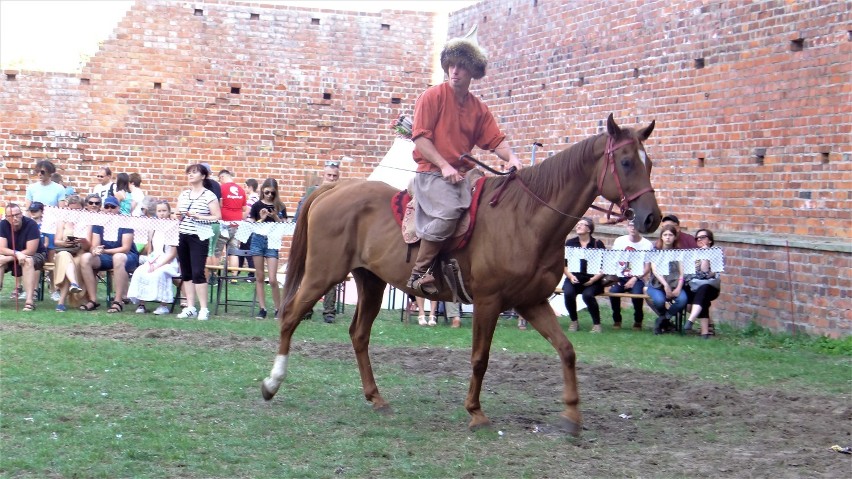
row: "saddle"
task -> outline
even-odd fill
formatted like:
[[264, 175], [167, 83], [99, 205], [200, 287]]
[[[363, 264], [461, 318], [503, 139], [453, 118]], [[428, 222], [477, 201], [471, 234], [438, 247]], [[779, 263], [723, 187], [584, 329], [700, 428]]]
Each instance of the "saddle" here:
[[[474, 229], [485, 178], [482, 177], [475, 181], [471, 189], [471, 206], [458, 221], [456, 228], [450, 239], [445, 242], [441, 252], [436, 259], [439, 269], [443, 274], [443, 282], [452, 290], [455, 302], [472, 303], [472, 299], [466, 291], [458, 262], [453, 258], [444, 258], [447, 254], [465, 247], [469, 241]], [[400, 227], [403, 239], [409, 246], [409, 256], [405, 262], [410, 262], [410, 246], [420, 241], [414, 226], [414, 219], [416, 200], [408, 190], [402, 190], [392, 197], [391, 208], [394, 217]]]

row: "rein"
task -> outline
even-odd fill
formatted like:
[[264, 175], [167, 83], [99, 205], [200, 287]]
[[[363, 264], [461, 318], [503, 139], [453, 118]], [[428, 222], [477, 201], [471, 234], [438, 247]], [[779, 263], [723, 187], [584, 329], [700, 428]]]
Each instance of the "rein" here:
[[[602, 195], [603, 183], [608, 170], [612, 173], [621, 198], [619, 206], [621, 212], [615, 216], [615, 223], [632, 219], [634, 215], [633, 210], [629, 207], [629, 203], [645, 193], [655, 191], [649, 186], [628, 197], [625, 195], [615, 168], [614, 152], [627, 145], [637, 143], [637, 139], [629, 138], [616, 143], [610, 135], [607, 140], [607, 144], [605, 152], [606, 162], [599, 177], [597, 187], [599, 196]], [[498, 187], [489, 205], [493, 207], [498, 205], [507, 187], [512, 180], [517, 179], [521, 187], [535, 200], [552, 211], [562, 216], [578, 220], [582, 218], [558, 210], [534, 193], [516, 174], [516, 168], [512, 167], [507, 172], [500, 172], [493, 169], [478, 160], [469, 154], [462, 154], [458, 160], [468, 159], [491, 173], [505, 177]], [[612, 201], [608, 210], [591, 204], [591, 209], [607, 213], [607, 221], [613, 216], [613, 209], [616, 203]]]

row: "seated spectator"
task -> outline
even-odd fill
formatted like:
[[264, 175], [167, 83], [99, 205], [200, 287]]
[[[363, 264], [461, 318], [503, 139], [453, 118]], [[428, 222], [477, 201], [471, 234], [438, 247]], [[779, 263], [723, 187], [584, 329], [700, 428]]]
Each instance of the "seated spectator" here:
[[[651, 279], [646, 292], [650, 298], [651, 306], [659, 317], [655, 320], [654, 334], [658, 335], [671, 329], [671, 318], [675, 316], [685, 308], [687, 300], [686, 294], [683, 289], [684, 283], [683, 269], [679, 261], [670, 261], [669, 266], [669, 271], [668, 275], [662, 275], [652, 262], [651, 267]], [[655, 249], [678, 249], [677, 230], [674, 225], [664, 225], [658, 240], [655, 245]]]
[[91, 212], [100, 212], [102, 203], [102, 198], [98, 194], [92, 193], [87, 195], [83, 204], [84, 210]]
[[65, 188], [51, 180], [51, 176], [56, 170], [54, 165], [49, 160], [41, 160], [36, 165], [35, 171], [38, 176], [39, 180], [27, 186], [26, 193], [26, 207], [28, 208], [34, 202], [38, 202], [48, 206], [65, 206]]
[[[90, 246], [89, 240], [90, 232], [84, 237], [79, 238], [74, 236], [75, 224], [71, 222], [59, 221], [56, 228], [53, 285], [57, 294], [56, 312], [65, 312], [68, 306], [77, 307], [85, 301], [86, 295], [81, 286], [81, 263], [82, 255]], [[82, 209], [82, 203], [79, 196], [73, 195], [67, 198], [68, 208], [77, 210]]]
[[16, 277], [22, 277], [24, 283], [17, 287], [12, 294], [12, 299], [18, 299], [23, 292], [25, 302], [23, 311], [31, 311], [35, 310], [34, 295], [39, 277], [38, 271], [42, 270], [46, 259], [44, 247], [41, 241], [38, 225], [32, 219], [24, 217], [19, 205], [12, 203], [5, 208], [5, 219], [0, 222], [0, 285], [2, 285], [2, 277], [8, 269]]
[[[646, 263], [642, 273], [630, 271], [630, 263], [622, 264], [622, 271], [618, 276], [618, 280], [609, 288], [611, 293], [628, 293], [640, 295], [644, 293], [645, 280], [650, 270], [650, 264]], [[639, 234], [635, 228], [633, 220], [627, 222], [628, 234], [616, 238], [612, 246], [612, 250], [643, 251], [649, 251], [653, 249], [653, 244]], [[644, 303], [642, 298], [632, 298], [634, 313], [634, 320], [633, 329], [638, 331], [642, 329]], [[621, 297], [610, 297], [614, 329], [620, 329], [622, 321], [621, 306]]]
[[[569, 331], [579, 331], [576, 296], [581, 294], [593, 321], [592, 333], [602, 333], [600, 322], [600, 311], [595, 296], [603, 293], [602, 273], [591, 274], [587, 270], [587, 260], [581, 260], [579, 273], [570, 271], [566, 264], [564, 271], [566, 278], [563, 285], [563, 292], [565, 305], [571, 321]], [[590, 218], [584, 217], [577, 222], [575, 229], [577, 236], [566, 241], [565, 246], [569, 247], [606, 249], [604, 243], [592, 236], [594, 229], [594, 221]]]
[[[696, 319], [700, 319], [701, 325], [701, 337], [709, 340], [709, 309], [712, 301], [718, 298], [720, 291], [720, 280], [719, 275], [711, 270], [710, 261], [705, 259], [699, 261], [696, 267], [696, 273], [686, 285], [687, 303], [692, 305], [689, 317], [685, 325], [684, 330], [691, 330]], [[698, 229], [695, 238], [701, 248], [710, 248], [714, 246], [714, 237], [712, 231], [705, 229]]]
[[697, 242], [693, 236], [682, 231], [678, 217], [672, 214], [665, 215], [661, 222], [661, 227], [668, 225], [674, 226], [677, 232], [677, 240], [678, 248], [685, 249], [691, 249], [698, 248]]
[[[91, 251], [83, 254], [81, 261], [81, 271], [89, 301], [80, 306], [79, 310], [90, 311], [96, 309], [99, 305], [96, 294], [97, 286], [96, 271], [112, 271], [114, 283], [114, 298], [107, 312], [116, 313], [123, 311], [123, 302], [122, 298], [128, 288], [129, 274], [138, 267], [138, 253], [133, 241], [134, 233], [132, 229], [124, 228], [119, 228], [117, 240], [105, 240], [103, 236], [104, 232], [102, 226], [94, 225], [93, 229]], [[110, 196], [104, 200], [104, 213], [111, 214], [118, 214], [119, 208], [119, 202], [117, 198]]]
[[[277, 276], [279, 253], [278, 249], [268, 248], [268, 238], [260, 233], [252, 233], [250, 241], [250, 249], [256, 270], [256, 288], [259, 310], [256, 316], [257, 319], [265, 319], [267, 315], [265, 293], [264, 275], [268, 272], [270, 286], [272, 290], [272, 299], [276, 315], [279, 308], [279, 285]], [[281, 222], [287, 219], [286, 207], [281, 201], [279, 197], [277, 180], [268, 177], [261, 186], [262, 198], [251, 207], [249, 214], [249, 220], [257, 223], [270, 222]], [[330, 291], [326, 293], [324, 312], [325, 321], [331, 323], [334, 318], [334, 312], [328, 313], [329, 304], [334, 308], [334, 295], [336, 290], [333, 286]]]
[[[172, 286], [173, 278], [180, 276], [177, 258], [177, 247], [165, 244], [165, 235], [163, 231], [157, 230], [151, 236], [145, 248], [146, 255], [140, 257], [140, 265], [135, 271], [131, 279], [127, 296], [133, 303], [138, 305], [135, 312], [142, 314], [147, 313], [144, 301], [157, 301], [161, 304], [154, 311], [155, 315], [169, 314], [170, 310], [168, 303], [172, 303], [174, 296]], [[167, 201], [158, 201], [155, 210], [158, 219], [169, 219], [171, 215], [170, 207]]]

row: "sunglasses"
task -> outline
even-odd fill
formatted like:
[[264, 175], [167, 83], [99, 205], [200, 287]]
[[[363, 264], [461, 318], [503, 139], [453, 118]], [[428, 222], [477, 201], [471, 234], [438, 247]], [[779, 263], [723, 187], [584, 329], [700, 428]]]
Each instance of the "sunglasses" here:
[[105, 177], [102, 175], [99, 175], [95, 176], [99, 179], [101, 179]]
[[709, 238], [708, 236], [704, 235], [700, 236], [698, 236], [697, 235], [696, 240], [705, 240]]
[[100, 205], [101, 203], [102, 202], [88, 201], [88, 205]]
[[116, 209], [119, 207], [114, 205], [108, 204], [104, 206], [104, 209]]
[[335, 168], [339, 167], [340, 162], [338, 161], [327, 161], [325, 164], [326, 167], [335, 167]]
[[266, 195], [274, 195], [275, 193], [275, 191], [265, 190], [267, 191], [263, 191], [263, 194]]
[[39, 174], [43, 175], [47, 173], [46, 170], [41, 170], [40, 169]]

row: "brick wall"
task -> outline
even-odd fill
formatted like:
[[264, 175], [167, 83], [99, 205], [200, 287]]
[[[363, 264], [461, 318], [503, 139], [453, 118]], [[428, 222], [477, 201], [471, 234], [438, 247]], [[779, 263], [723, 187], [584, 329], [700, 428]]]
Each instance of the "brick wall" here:
[[[849, 228], [852, 211], [852, 164], [850, 160], [852, 44], [849, 2], [787, 1], [742, 2], [602, 0], [563, 2], [544, 0], [487, 0], [450, 15], [450, 36], [457, 36], [479, 23], [479, 40], [492, 57], [487, 76], [472, 88], [487, 101], [523, 159], [529, 159], [532, 141], [544, 143], [538, 158], [600, 131], [610, 111], [621, 125], [639, 125], [657, 119], [657, 128], [646, 146], [655, 163], [653, 180], [662, 211], [678, 213], [688, 231], [707, 226], [719, 234], [752, 235], [750, 240], [727, 243], [730, 284], [716, 308], [720, 319], [741, 322], [754, 319], [777, 330], [802, 326], [814, 333], [838, 335], [852, 333]], [[432, 14], [386, 10], [380, 13], [352, 13], [279, 6], [252, 6], [227, 1], [188, 3], [140, 0], [79, 75], [8, 72], [0, 80], [0, 152], [5, 167], [0, 193], [4, 200], [20, 199], [35, 160], [52, 157], [73, 186], [88, 189], [98, 168], [107, 164], [115, 171], [139, 171], [150, 194], [173, 199], [184, 182], [183, 167], [199, 160], [236, 171], [238, 179], [276, 177], [291, 211], [302, 194], [306, 174], [319, 170], [326, 159], [347, 155], [356, 160], [344, 168], [343, 177], [367, 177], [392, 143], [389, 121], [410, 109], [431, 78]], [[798, 234], [789, 265], [798, 275], [791, 314], [784, 239]], [[805, 236], [834, 246], [820, 249], [808, 248]]]
[[[106, 164], [114, 171], [141, 172], [144, 189], [156, 196], [174, 199], [185, 182], [184, 167], [193, 162], [209, 162], [215, 171], [225, 167], [236, 172], [237, 179], [276, 177], [291, 213], [303, 192], [306, 173], [320, 170], [324, 161], [346, 155], [356, 160], [343, 166], [343, 177], [367, 177], [392, 143], [391, 120], [408, 111], [431, 78], [432, 14], [386, 10], [380, 13], [352, 13], [279, 6], [251, 6], [229, 2], [196, 2], [140, 1], [133, 7], [79, 75], [6, 71], [0, 86], [0, 134], [0, 152], [6, 167], [0, 194], [4, 199], [21, 199], [35, 160], [53, 157], [61, 173], [78, 189], [88, 190], [94, 182], [94, 172]], [[81, 139], [65, 140], [64, 131], [84, 132]], [[71, 163], [57, 153], [74, 157]]]

